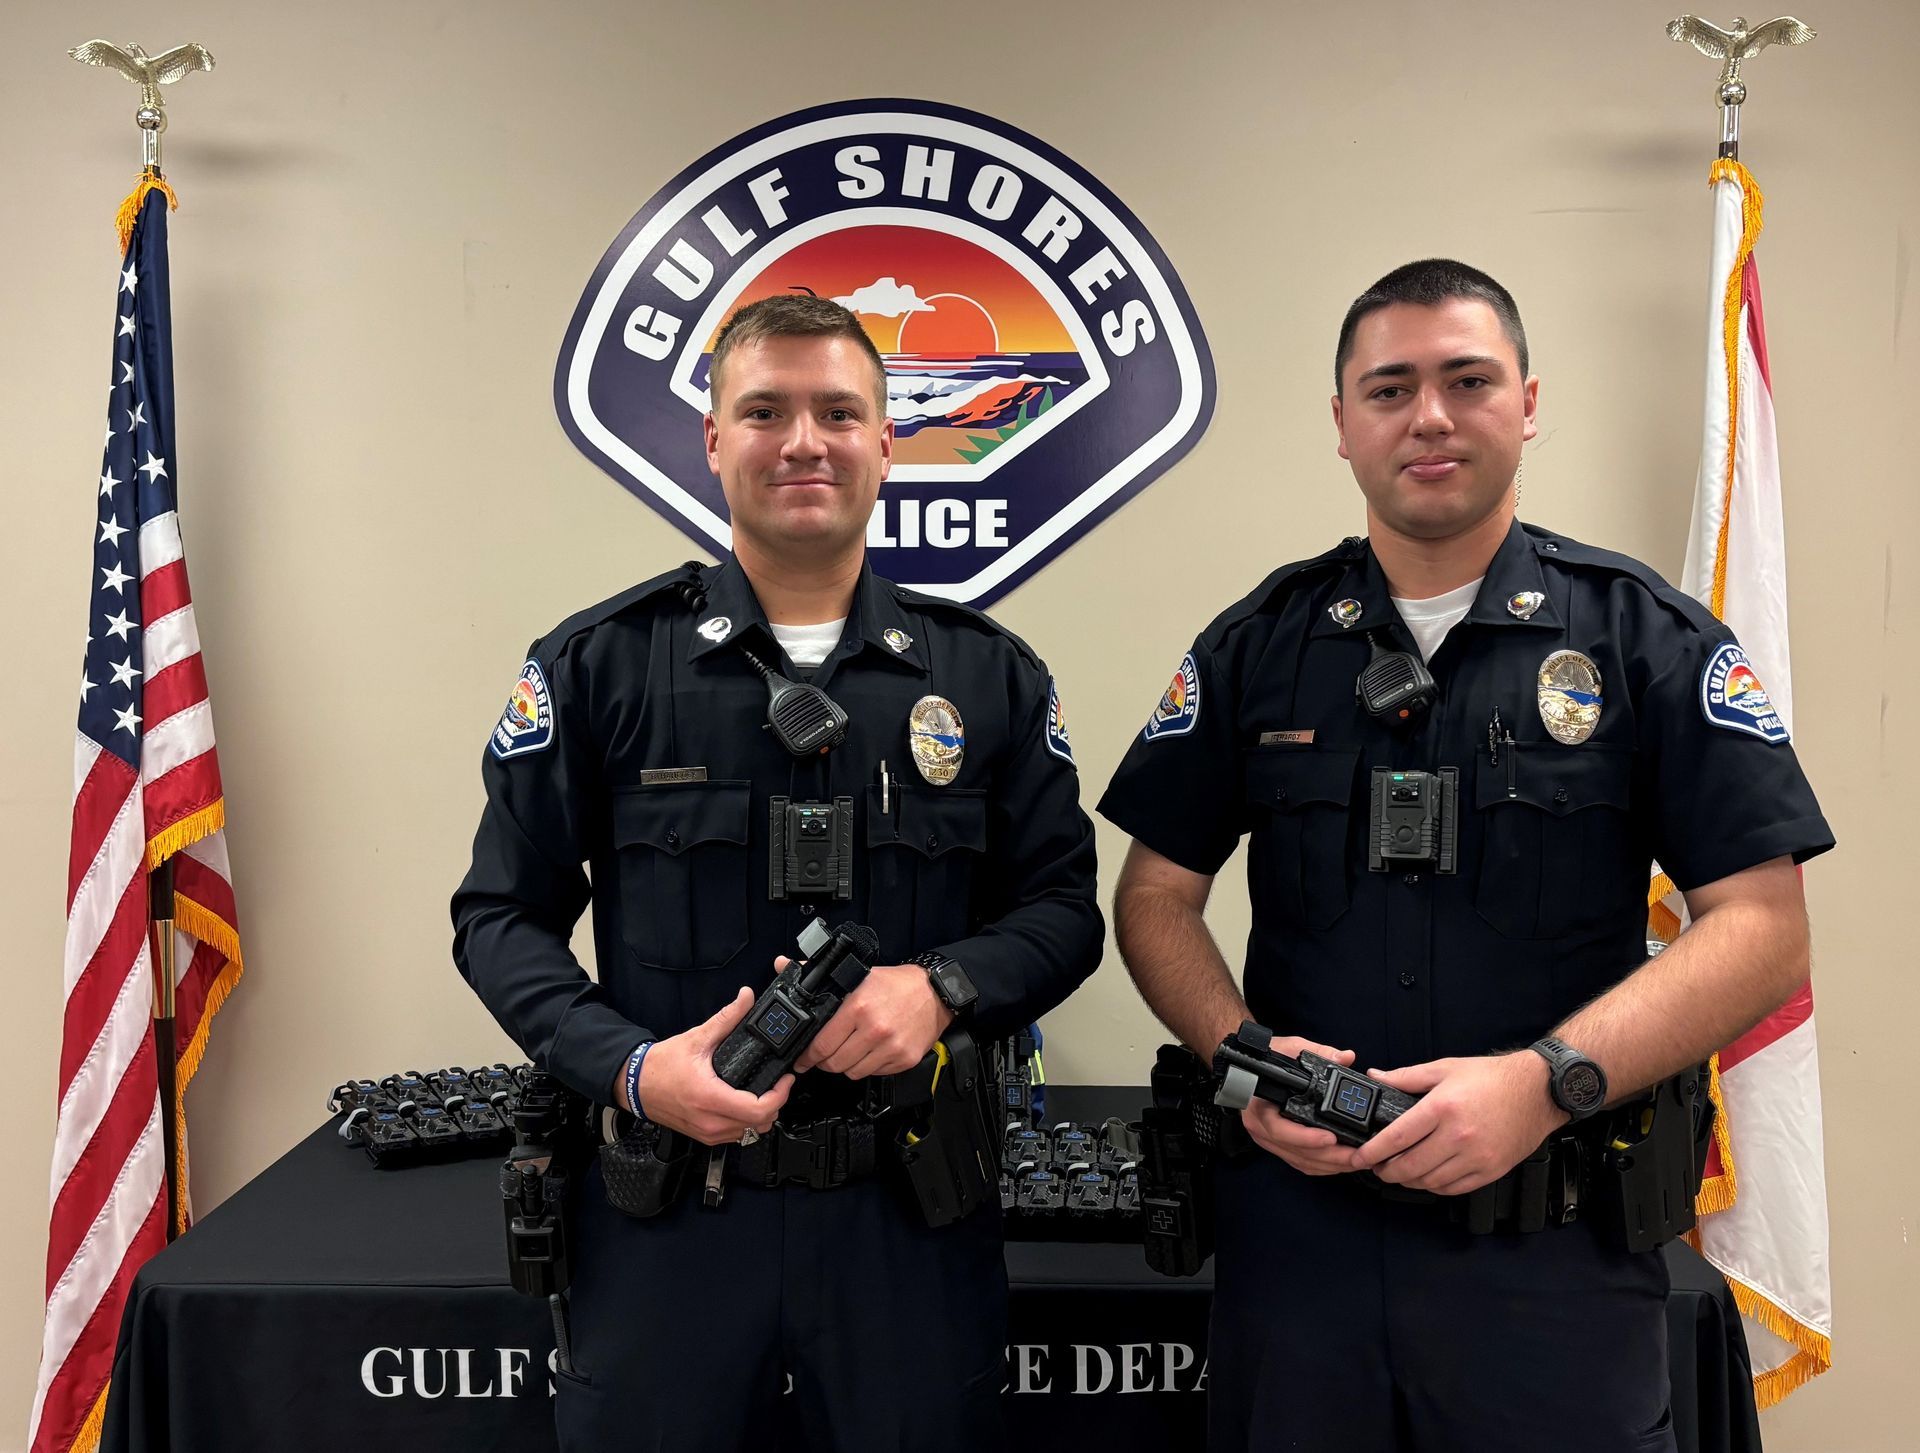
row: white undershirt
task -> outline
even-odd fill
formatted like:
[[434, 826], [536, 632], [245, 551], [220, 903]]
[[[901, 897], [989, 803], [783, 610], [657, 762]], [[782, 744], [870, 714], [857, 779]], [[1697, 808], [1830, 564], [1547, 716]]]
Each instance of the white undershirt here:
[[804, 669], [819, 666], [839, 643], [846, 621], [846, 617], [823, 623], [803, 625], [770, 625], [774, 636], [793, 664]]
[[1424, 660], [1428, 661], [1448, 632], [1469, 613], [1485, 576], [1438, 596], [1420, 600], [1393, 598], [1392, 602], [1411, 632]]

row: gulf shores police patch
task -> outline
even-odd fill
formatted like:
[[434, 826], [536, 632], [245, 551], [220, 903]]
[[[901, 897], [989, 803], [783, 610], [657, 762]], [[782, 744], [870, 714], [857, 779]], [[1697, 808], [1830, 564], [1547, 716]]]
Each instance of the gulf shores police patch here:
[[554, 727], [554, 714], [548, 687], [538, 662], [530, 658], [525, 664], [490, 740], [490, 750], [496, 758], [505, 759], [543, 749], [551, 744]]
[[1720, 645], [1708, 659], [1702, 673], [1700, 692], [1702, 709], [1709, 724], [1754, 735], [1774, 744], [1789, 741], [1789, 732], [1754, 671], [1745, 651], [1731, 640]]
[[896, 441], [891, 474], [869, 523], [868, 550], [878, 573], [917, 589], [984, 607], [1033, 574], [1186, 454], [1210, 422], [1215, 392], [1211, 355], [1188, 297], [1163, 252], [1116, 196], [1087, 172], [1037, 138], [981, 114], [919, 100], [842, 102], [781, 117], [731, 139], [687, 167], [641, 208], [602, 257], [577, 305], [555, 369], [555, 408], [574, 443], [620, 483], [699, 542], [723, 553], [731, 544], [725, 501], [706, 464], [701, 418], [708, 409], [711, 350], [720, 326], [740, 305], [804, 289], [853, 310], [885, 358]]
[[1074, 763], [1063, 705], [1056, 681], [1050, 677], [1045, 742], [1048, 750], [1058, 757], [1070, 763]]
[[1143, 740], [1150, 742], [1160, 737], [1191, 733], [1197, 722], [1201, 705], [1199, 680], [1194, 656], [1190, 651], [1183, 659], [1143, 731]]

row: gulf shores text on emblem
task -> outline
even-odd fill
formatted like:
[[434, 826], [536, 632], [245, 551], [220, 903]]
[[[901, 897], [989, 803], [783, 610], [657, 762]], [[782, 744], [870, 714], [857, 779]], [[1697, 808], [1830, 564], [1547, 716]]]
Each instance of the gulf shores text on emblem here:
[[497, 758], [503, 759], [540, 750], [549, 745], [553, 737], [554, 716], [550, 695], [542, 670], [536, 660], [529, 658], [515, 684], [506, 707], [493, 733], [489, 748]]
[[1700, 691], [1702, 708], [1707, 720], [1713, 725], [1758, 736], [1772, 744], [1789, 741], [1789, 732], [1742, 648], [1730, 640], [1717, 647], [1703, 669]]
[[805, 289], [852, 309], [885, 357], [896, 440], [893, 469], [869, 524], [868, 549], [878, 573], [927, 592], [986, 606], [1042, 567], [1187, 453], [1209, 422], [1215, 393], [1211, 355], [1183, 287], [1156, 243], [1119, 200], [1088, 173], [1038, 139], [978, 113], [916, 100], [843, 102], [781, 117], [732, 139], [691, 165], [644, 205], [602, 257], [571, 319], [555, 373], [555, 407], [572, 441], [624, 486], [700, 542], [722, 553], [731, 546], [724, 499], [706, 464], [700, 418], [707, 410], [711, 348], [720, 327], [738, 306]]
[[1150, 742], [1160, 737], [1182, 735], [1192, 732], [1197, 722], [1201, 705], [1199, 680], [1194, 656], [1190, 651], [1184, 658], [1143, 730], [1143, 739]]

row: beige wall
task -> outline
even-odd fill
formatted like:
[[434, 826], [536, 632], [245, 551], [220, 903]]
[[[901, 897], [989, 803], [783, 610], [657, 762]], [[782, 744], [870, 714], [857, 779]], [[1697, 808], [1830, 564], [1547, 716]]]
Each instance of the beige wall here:
[[[136, 168], [131, 88], [63, 57], [82, 38], [208, 43], [221, 67], [171, 92], [180, 477], [199, 613], [215, 695], [250, 973], [220, 1024], [192, 1102], [199, 1207], [214, 1206], [320, 1120], [325, 1089], [346, 1075], [493, 1057], [508, 1045], [449, 967], [447, 908], [479, 807], [478, 753], [528, 641], [577, 608], [689, 556], [690, 544], [579, 456], [554, 422], [549, 382], [563, 327], [592, 265], [631, 212], [684, 163], [751, 124], [843, 96], [908, 94], [968, 105], [1035, 132], [1093, 171], [1149, 225], [1185, 280], [1210, 336], [1220, 379], [1216, 421], [1189, 459], [998, 608], [1061, 676], [1089, 797], [1097, 793], [1196, 628], [1278, 562], [1322, 550], [1361, 518], [1326, 418], [1328, 351], [1345, 300], [1385, 268], [1420, 253], [1460, 254], [1506, 280], [1525, 308], [1542, 385], [1543, 433], [1528, 451], [1526, 515], [1678, 572], [1697, 448], [1713, 67], [1660, 34], [1676, 3], [1290, 4], [947, 6], [365, 4], [12, 4], [0, 19], [0, 270], [6, 352], [0, 359], [0, 614], [12, 640], [0, 777], [0, 918], [9, 928], [11, 1192], [0, 1214], [0, 1449], [22, 1445], [36, 1359], [56, 1057], [71, 726], [107, 346], [112, 212]], [[1754, 63], [1745, 150], [1770, 199], [1763, 253], [1792, 555], [1798, 744], [1843, 846], [1807, 875], [1817, 932], [1839, 1369], [1768, 1419], [1775, 1450], [1909, 1449], [1916, 1275], [1910, 1033], [1920, 1010], [1904, 913], [1912, 893], [1917, 638], [1911, 258], [1920, 221], [1920, 12], [1904, 0], [1808, 0], [1819, 42]], [[1137, 1080], [1159, 1036], [1116, 962], [1048, 1023], [1054, 1079]], [[1224, 878], [1214, 923], [1232, 952], [1247, 924], [1237, 867]], [[1123, 843], [1101, 830], [1108, 887]]]

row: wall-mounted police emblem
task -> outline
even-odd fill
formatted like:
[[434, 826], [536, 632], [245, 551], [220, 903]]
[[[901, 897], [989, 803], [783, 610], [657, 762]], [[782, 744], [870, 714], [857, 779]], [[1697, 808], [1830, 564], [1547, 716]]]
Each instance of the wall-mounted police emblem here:
[[1547, 600], [1544, 593], [1536, 591], [1521, 591], [1511, 595], [1506, 604], [1506, 608], [1511, 615], [1521, 620], [1529, 620]]
[[1328, 609], [1329, 617], [1344, 629], [1349, 629], [1359, 620], [1363, 613], [1362, 603], [1356, 599], [1348, 598], [1333, 603]]
[[698, 634], [716, 644], [725, 640], [732, 630], [731, 619], [725, 616], [716, 616], [700, 623], [696, 628]]
[[803, 287], [852, 309], [885, 357], [896, 439], [890, 480], [871, 517], [867, 542], [879, 574], [983, 607], [1033, 574], [1185, 455], [1210, 421], [1215, 391], [1211, 357], [1193, 308], [1165, 255], [1123, 203], [1089, 173], [1038, 139], [985, 115], [925, 101], [842, 102], [775, 119], [726, 142], [691, 165], [644, 205], [600, 260], [571, 320], [555, 372], [555, 406], [573, 442], [633, 493], [705, 546], [731, 547], [726, 502], [706, 465], [700, 419], [709, 406], [710, 351], [720, 324], [742, 304]]
[[881, 633], [884, 643], [898, 654], [904, 654], [913, 644], [912, 637], [897, 627], [888, 627]]
[[1160, 737], [1183, 735], [1191, 732], [1197, 723], [1201, 704], [1200, 685], [1194, 656], [1190, 651], [1183, 659], [1143, 731], [1143, 740], [1150, 742]]
[[1055, 680], [1049, 677], [1048, 711], [1045, 740], [1047, 749], [1055, 755], [1070, 763], [1074, 762], [1065, 719], [1064, 708]]
[[490, 740], [490, 750], [496, 758], [504, 759], [541, 750], [552, 743], [554, 728], [554, 712], [547, 684], [538, 662], [530, 658], [525, 664]]
[[1774, 744], [1789, 741], [1788, 729], [1753, 669], [1744, 649], [1730, 640], [1720, 645], [1709, 658], [1702, 672], [1701, 705], [1709, 724], [1754, 735]]
[[936, 787], [953, 783], [964, 760], [965, 739], [964, 724], [956, 707], [942, 696], [928, 695], [919, 699], [911, 709], [908, 722], [910, 751], [916, 766], [925, 780]]
[[1600, 720], [1603, 704], [1601, 675], [1591, 659], [1576, 651], [1558, 651], [1548, 656], [1539, 668], [1537, 688], [1538, 707], [1542, 722], [1555, 740], [1568, 745], [1577, 745], [1590, 739]]

